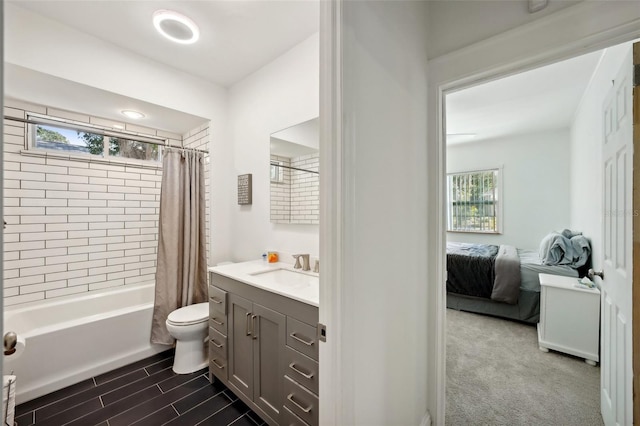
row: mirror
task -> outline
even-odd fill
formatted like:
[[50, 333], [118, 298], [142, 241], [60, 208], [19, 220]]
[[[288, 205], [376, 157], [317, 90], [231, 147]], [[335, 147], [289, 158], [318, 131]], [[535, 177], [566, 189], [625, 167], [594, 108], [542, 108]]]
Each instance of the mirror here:
[[319, 224], [319, 140], [318, 117], [271, 134], [270, 141], [270, 172], [271, 222], [284, 224]]

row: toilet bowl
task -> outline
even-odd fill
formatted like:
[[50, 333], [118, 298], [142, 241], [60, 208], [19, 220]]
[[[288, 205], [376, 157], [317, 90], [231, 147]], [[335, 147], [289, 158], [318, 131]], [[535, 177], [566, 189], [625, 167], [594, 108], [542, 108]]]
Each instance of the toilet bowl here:
[[170, 313], [166, 321], [167, 330], [176, 341], [173, 371], [178, 374], [185, 374], [194, 372], [200, 369], [204, 368], [208, 365], [207, 352], [207, 348], [205, 344], [208, 332], [208, 319], [209, 309], [208, 302], [204, 302], [180, 308]]

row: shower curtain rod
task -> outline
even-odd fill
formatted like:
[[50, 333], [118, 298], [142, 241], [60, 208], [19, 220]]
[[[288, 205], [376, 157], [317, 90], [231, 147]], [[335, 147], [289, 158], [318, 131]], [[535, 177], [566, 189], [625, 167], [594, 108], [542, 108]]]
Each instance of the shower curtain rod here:
[[[155, 143], [166, 148], [185, 150], [198, 152], [209, 155], [209, 151], [200, 149], [173, 145], [168, 143], [166, 139], [150, 137], [148, 138], [149, 140], [137, 139], [135, 137], [131, 137], [126, 133], [123, 132], [121, 135], [126, 137], [130, 140], [146, 143]], [[27, 124], [47, 124], [46, 122], [15, 117], [4, 115], [5, 120], [15, 121]], [[95, 133], [104, 136], [113, 136], [118, 137], [118, 132], [111, 132], [95, 127], [96, 131]], [[63, 121], [52, 119], [47, 119], [47, 121], [60, 122], [58, 123], [69, 125], [75, 123], [70, 123]], [[89, 127], [93, 130], [92, 126], [87, 124], [86, 127]], [[78, 124], [79, 126], [83, 126], [85, 124]], [[158, 142], [152, 142], [151, 140], [155, 140]]]
[[319, 172], [317, 171], [308, 170], [294, 167], [290, 166], [287, 166], [271, 162], [272, 167], [273, 166], [285, 168], [299, 171], [311, 173], [315, 174], [319, 174]]

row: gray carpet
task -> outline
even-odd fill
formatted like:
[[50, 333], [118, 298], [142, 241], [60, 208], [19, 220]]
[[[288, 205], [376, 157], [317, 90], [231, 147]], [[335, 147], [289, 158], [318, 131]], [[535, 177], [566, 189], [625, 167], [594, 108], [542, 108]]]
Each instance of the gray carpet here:
[[600, 368], [587, 365], [582, 359], [554, 352], [544, 353], [538, 349], [536, 327], [496, 318], [447, 309], [447, 360], [446, 425], [578, 425], [582, 426], [603, 424], [600, 413]]

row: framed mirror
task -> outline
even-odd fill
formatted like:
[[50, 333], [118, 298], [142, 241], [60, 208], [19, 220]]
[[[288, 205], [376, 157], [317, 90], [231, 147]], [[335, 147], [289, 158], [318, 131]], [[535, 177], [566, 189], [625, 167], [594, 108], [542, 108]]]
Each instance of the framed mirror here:
[[291, 224], [319, 224], [319, 142], [318, 117], [270, 134], [270, 215], [272, 223]]

